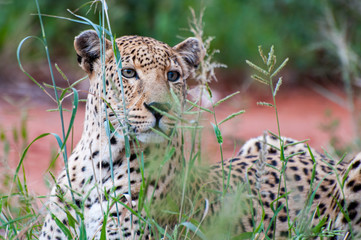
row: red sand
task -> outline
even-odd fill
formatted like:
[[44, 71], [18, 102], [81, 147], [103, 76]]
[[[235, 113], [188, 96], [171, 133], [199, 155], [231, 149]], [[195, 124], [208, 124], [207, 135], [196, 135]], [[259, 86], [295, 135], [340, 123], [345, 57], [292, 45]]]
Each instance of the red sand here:
[[[340, 124], [337, 133], [341, 141], [346, 142], [351, 141], [352, 131], [350, 125], [350, 115], [348, 111], [307, 89], [302, 88], [281, 91], [277, 97], [281, 128], [281, 134], [299, 140], [310, 139], [309, 144], [320, 151], [328, 144], [330, 136], [320, 130], [320, 123], [329, 121], [324, 114], [326, 109], [332, 109], [332, 117], [340, 119]], [[241, 140], [245, 140], [262, 134], [264, 130], [270, 130], [276, 133], [277, 129], [274, 110], [270, 108], [256, 105], [256, 101], [272, 101], [249, 94], [239, 94], [238, 96], [216, 108], [217, 120], [221, 120], [232, 113], [243, 109], [247, 112], [233, 119], [221, 126], [221, 131], [224, 139], [223, 148], [225, 158], [231, 157], [233, 153], [239, 149]], [[51, 149], [56, 149], [57, 145], [54, 137], [50, 135], [35, 142], [30, 148], [24, 163], [28, 186], [31, 192], [38, 194], [47, 194], [48, 190], [45, 186], [43, 179], [44, 175], [49, 175], [46, 171], [51, 159]], [[55, 133], [61, 136], [59, 112], [45, 112], [55, 106], [39, 105], [29, 101], [26, 106], [22, 106], [28, 113], [27, 129], [29, 142], [44, 133]], [[16, 125], [19, 129], [21, 109], [0, 101], [0, 129], [4, 129], [7, 136], [12, 138], [12, 130]], [[220, 160], [219, 146], [213, 132], [210, 122], [214, 122], [212, 116], [205, 115], [205, 133], [203, 149], [211, 156], [209, 160], [214, 162]], [[82, 132], [84, 113], [84, 106], [82, 105], [77, 115], [75, 123], [74, 141], [76, 145]], [[11, 145], [9, 165], [15, 169], [19, 161], [21, 153], [19, 147], [12, 140]], [[65, 112], [65, 123], [69, 123], [70, 113]], [[63, 165], [61, 157], [57, 162], [57, 170]], [[0, 160], [3, 147], [0, 141]], [[236, 148], [234, 142], [238, 143]]]

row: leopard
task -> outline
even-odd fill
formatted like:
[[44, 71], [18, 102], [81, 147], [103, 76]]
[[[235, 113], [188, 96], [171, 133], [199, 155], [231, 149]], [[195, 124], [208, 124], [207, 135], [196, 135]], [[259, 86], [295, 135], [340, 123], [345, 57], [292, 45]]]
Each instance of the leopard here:
[[[187, 38], [173, 47], [149, 37], [135, 36], [122, 36], [110, 42], [100, 31], [86, 30], [75, 37], [74, 46], [79, 64], [88, 76], [90, 84], [85, 109], [85, 117], [82, 136], [67, 160], [67, 164], [57, 177], [46, 207], [46, 214], [39, 239], [158, 239], [153, 230], [156, 224], [147, 218], [154, 218], [160, 227], [169, 228], [175, 227], [180, 216], [159, 209], [168, 207], [167, 202], [179, 203], [186, 198], [196, 197], [206, 210], [195, 212], [194, 217], [210, 226], [215, 222], [225, 208], [235, 206], [239, 213], [232, 217], [231, 223], [228, 227], [233, 235], [256, 232], [268, 238], [285, 239], [291, 236], [290, 226], [304, 218], [314, 227], [321, 223], [323, 227], [328, 223], [344, 235], [333, 237], [342, 239], [346, 236], [357, 238], [361, 237], [361, 153], [348, 162], [338, 162], [316, 151], [303, 142], [268, 134], [248, 140], [234, 157], [206, 167], [196, 165], [188, 172], [183, 149], [186, 141], [177, 125], [183, 121], [181, 117], [187, 99], [187, 83], [196, 77], [198, 67], [207, 54], [201, 39], [194, 37]], [[189, 183], [184, 189], [180, 177], [186, 171]], [[146, 208], [144, 202], [153, 203], [161, 208]], [[242, 192], [242, 196], [234, 201], [232, 195]], [[213, 231], [211, 227], [203, 229], [204, 234]], [[189, 211], [193, 207], [185, 205], [183, 211]], [[214, 235], [211, 239], [225, 239]], [[187, 197], [182, 198], [182, 188]]]

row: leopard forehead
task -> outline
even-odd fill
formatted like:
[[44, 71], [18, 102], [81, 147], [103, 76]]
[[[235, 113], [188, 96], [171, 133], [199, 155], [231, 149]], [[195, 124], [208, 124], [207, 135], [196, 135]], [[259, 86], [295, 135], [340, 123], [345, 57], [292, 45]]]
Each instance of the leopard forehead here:
[[177, 57], [179, 57], [176, 51], [175, 51], [168, 45], [164, 43], [149, 37], [135, 36], [124, 36], [117, 39], [116, 42], [118, 46], [120, 53], [122, 57], [122, 62], [123, 66], [132, 65], [137, 68], [141, 68], [145, 73], [155, 68], [157, 68], [162, 71], [166, 71], [172, 63], [178, 65]]
[[[177, 71], [181, 74], [183, 79], [186, 79], [194, 76], [196, 68], [205, 56], [205, 50], [200, 39], [192, 37], [188, 38], [172, 47], [164, 43], [149, 37], [133, 36], [124, 36], [115, 40], [115, 42], [122, 60], [122, 67], [128, 64], [128, 67], [139, 70], [147, 76], [149, 71], [158, 75], [153, 77], [160, 77], [161, 71], [168, 70]], [[75, 37], [74, 43], [74, 47], [76, 51], [78, 63], [89, 76], [90, 79], [97, 77], [97, 74], [102, 71], [104, 65], [102, 61], [104, 58], [106, 66], [110, 67], [114, 62], [114, 50], [112, 41], [105, 38], [100, 39], [97, 32], [91, 30], [87, 30]], [[115, 70], [113, 65], [113, 71]]]

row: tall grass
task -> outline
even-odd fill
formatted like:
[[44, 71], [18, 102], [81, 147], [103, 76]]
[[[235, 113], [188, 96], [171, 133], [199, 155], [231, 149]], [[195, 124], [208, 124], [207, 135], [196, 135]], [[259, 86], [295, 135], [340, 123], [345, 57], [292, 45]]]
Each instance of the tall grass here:
[[[279, 119], [276, 98], [277, 93], [282, 83], [282, 77], [279, 77], [274, 86], [274, 79], [288, 62], [288, 57], [276, 68], [277, 59], [274, 51], [274, 47], [272, 46], [267, 56], [264, 54], [261, 45], [258, 49], [264, 66], [257, 65], [247, 60], [247, 64], [257, 72], [250, 77], [263, 84], [268, 85], [272, 96], [273, 103], [263, 102], [258, 102], [259, 105], [273, 108], [275, 112], [275, 116], [277, 124], [277, 134], [268, 132], [279, 140], [279, 146], [269, 145], [279, 151], [280, 157], [282, 164], [279, 174], [280, 179], [279, 181], [276, 199], [270, 204], [278, 207], [271, 207], [274, 214], [269, 226], [264, 232], [267, 234], [272, 224], [273, 226], [273, 239], [275, 239], [277, 228], [275, 219], [282, 208], [286, 207], [288, 227], [288, 238], [297, 239], [320, 237], [331, 237], [344, 235], [344, 231], [331, 229], [332, 220], [323, 217], [314, 227], [310, 224], [315, 221], [315, 217], [319, 212], [318, 207], [312, 211], [312, 207], [315, 195], [318, 189], [327, 175], [314, 186], [316, 181], [315, 174], [317, 162], [320, 159], [315, 159], [314, 154], [308, 145], [308, 152], [313, 162], [313, 169], [310, 181], [310, 188], [307, 195], [304, 207], [295, 219], [291, 219], [289, 211], [290, 207], [288, 203], [288, 196], [291, 190], [288, 190], [287, 185], [286, 171], [288, 162], [291, 158], [304, 152], [296, 152], [289, 155], [285, 154], [287, 147], [304, 143], [308, 140], [289, 143], [285, 143], [284, 139], [281, 134], [281, 127]], [[340, 182], [340, 177], [337, 169], [325, 160], [323, 160], [327, 165], [331, 167], [336, 178]], [[339, 207], [346, 218], [348, 217], [347, 209], [344, 209], [340, 203]], [[266, 152], [261, 152], [259, 161], [266, 158]], [[281, 186], [284, 186], [284, 193], [281, 195]], [[340, 183], [342, 193], [344, 196], [343, 189], [343, 185]], [[284, 204], [279, 204], [279, 200], [283, 200]], [[269, 143], [264, 140], [264, 145]], [[341, 163], [344, 157], [337, 163]], [[263, 171], [258, 174], [261, 176]], [[328, 156], [333, 160], [331, 156], [327, 155]], [[346, 238], [349, 233], [346, 233]]]
[[[106, 223], [109, 218], [109, 210], [114, 204], [117, 209], [117, 223], [122, 222], [118, 208], [123, 207], [131, 212], [133, 217], [137, 217], [142, 227], [142, 233], [149, 229], [156, 239], [247, 239], [252, 238], [257, 239], [263, 233], [268, 233], [271, 225], [274, 224], [273, 237], [275, 239], [277, 228], [275, 221], [280, 210], [286, 205], [289, 230], [288, 237], [296, 239], [317, 236], [326, 237], [340, 235], [338, 231], [332, 230], [323, 220], [314, 228], [310, 223], [317, 213], [317, 209], [309, 215], [314, 196], [321, 182], [314, 186], [315, 168], [314, 164], [311, 186], [305, 207], [297, 221], [292, 223], [289, 214], [287, 183], [285, 173], [289, 159], [299, 153], [288, 156], [284, 155], [287, 145], [281, 136], [281, 126], [279, 119], [276, 98], [277, 93], [282, 83], [282, 77], [275, 83], [274, 78], [287, 63], [287, 59], [276, 68], [276, 56], [272, 47], [267, 57], [259, 47], [259, 53], [263, 62], [262, 68], [248, 61], [246, 62], [257, 72], [253, 78], [270, 87], [273, 103], [259, 103], [274, 109], [277, 122], [278, 134], [270, 133], [278, 138], [280, 147], [272, 146], [278, 149], [282, 163], [279, 173], [281, 181], [278, 186], [277, 196], [275, 201], [271, 203], [274, 215], [269, 226], [263, 225], [263, 219], [254, 227], [254, 231], [233, 236], [230, 229], [238, 213], [243, 206], [236, 206], [240, 199], [246, 198], [245, 191], [246, 185], [239, 186], [239, 190], [232, 194], [229, 190], [231, 165], [229, 169], [224, 169], [224, 158], [222, 149], [223, 139], [220, 126], [229, 120], [244, 113], [243, 109], [231, 114], [223, 120], [218, 119], [216, 113], [217, 107], [240, 92], [230, 95], [216, 102], [212, 101], [212, 92], [208, 84], [211, 80], [215, 78], [214, 69], [225, 65], [213, 62], [214, 55], [217, 51], [208, 51], [205, 60], [201, 62], [196, 79], [200, 89], [198, 98], [193, 101], [188, 100], [184, 108], [183, 116], [170, 116], [180, 121], [178, 129], [181, 133], [183, 164], [180, 178], [179, 206], [171, 201], [160, 209], [150, 200], [146, 199], [145, 191], [147, 182], [146, 171], [161, 172], [164, 165], [170, 161], [176, 149], [170, 143], [161, 158], [148, 168], [142, 149], [136, 151], [142, 177], [142, 184], [139, 195], [138, 209], [131, 208], [130, 156], [134, 151], [130, 146], [139, 146], [139, 142], [131, 138], [128, 126], [122, 124], [128, 115], [119, 116], [119, 128], [114, 128], [107, 117], [105, 122], [106, 138], [110, 146], [110, 140], [113, 135], [121, 133], [124, 137], [125, 155], [127, 160], [128, 182], [129, 193], [119, 196], [115, 195], [113, 157], [109, 148], [110, 158], [111, 178], [114, 187], [109, 193], [105, 192], [105, 198], [112, 202], [104, 210], [104, 224], [101, 230], [101, 239], [106, 239]], [[58, 143], [58, 154], [62, 156], [64, 162], [70, 189], [71, 183], [69, 178], [68, 161], [69, 152], [66, 143], [70, 141], [74, 120], [77, 114], [79, 99], [76, 84], [85, 79], [80, 79], [66, 88], [59, 88], [56, 84], [42, 16], [37, 0], [36, 3], [42, 34], [41, 38], [30, 36], [25, 38], [19, 45], [17, 53], [19, 64], [22, 71], [50, 97], [56, 103], [61, 123], [62, 137], [52, 133], [45, 133], [40, 135], [25, 146], [15, 173], [11, 178], [11, 182], [17, 189], [8, 194], [2, 195], [0, 200], [1, 218], [1, 239], [8, 239], [26, 238], [30, 239], [39, 237], [43, 217], [43, 213], [37, 209], [35, 200], [45, 198], [31, 196], [28, 192], [27, 188], [25, 171], [23, 163], [30, 147], [38, 139], [50, 136], [55, 137]], [[188, 191], [193, 182], [197, 180], [196, 176], [199, 166], [195, 165], [201, 161], [202, 152], [201, 115], [205, 113], [211, 115], [213, 119], [213, 127], [220, 151], [219, 158], [222, 166], [221, 191], [215, 191], [216, 196], [220, 199], [225, 210], [219, 213], [219, 218], [215, 217], [214, 224], [209, 226], [205, 219], [209, 213], [210, 200], [200, 198], [200, 192], [205, 189], [200, 189], [192, 196]], [[50, 86], [42, 85], [26, 71], [20, 60], [22, 45], [30, 39], [35, 39], [43, 44], [50, 71], [54, 96], [46, 89]], [[115, 44], [115, 35], [112, 31], [107, 3], [101, 0], [99, 11], [99, 23], [95, 23], [88, 18], [72, 13], [75, 18], [62, 18], [75, 23], [79, 23], [96, 30], [100, 39], [109, 38], [114, 44], [113, 52], [116, 60], [118, 77], [122, 80], [120, 72], [122, 66], [120, 53]], [[84, 223], [84, 203], [78, 208], [73, 197], [69, 205], [76, 214], [73, 216], [67, 211], [69, 226], [64, 225], [61, 221], [55, 221], [67, 237], [71, 239], [86, 239], [87, 235]], [[205, 38], [203, 32], [202, 12], [198, 18], [192, 10], [192, 19], [190, 23], [190, 32], [196, 37], [204, 40], [205, 47], [209, 49], [212, 38]], [[176, 217], [174, 227], [166, 227], [157, 222], [153, 215], [154, 209]], [[72, 97], [71, 118], [67, 128], [63, 118], [63, 101]], [[9, 149], [8, 138], [0, 130], [0, 139], [4, 144], [4, 155], [6, 159]], [[101, 58], [103, 70], [105, 69], [105, 45], [101, 43]], [[122, 84], [120, 89], [123, 94], [119, 100], [123, 108], [122, 112], [126, 113], [125, 98]], [[203, 96], [209, 97], [211, 104], [211, 108], [205, 108], [202, 103]], [[182, 106], [178, 98], [172, 93], [175, 104]], [[98, 192], [103, 192], [102, 185], [94, 185]], [[58, 66], [57, 71], [67, 80], [66, 76]], [[21, 128], [22, 136], [26, 139], [26, 129]], [[105, 90], [105, 72], [101, 81]], [[105, 99], [105, 92], [102, 92], [98, 99]], [[285, 188], [285, 194], [281, 194], [281, 183]], [[126, 204], [119, 200], [123, 197], [127, 199]], [[102, 108], [106, 109], [107, 102], [103, 101]], [[19, 171], [23, 171], [23, 180], [19, 176]], [[71, 191], [72, 196], [80, 194]], [[154, 181], [159, 182], [159, 175]], [[145, 212], [146, 218], [140, 215]], [[281, 200], [286, 203], [278, 204]], [[184, 116], [191, 116], [191, 120]], [[304, 143], [303, 141], [292, 144]], [[310, 149], [309, 154], [313, 156]], [[315, 164], [316, 159], [312, 157]]]
[[[34, 196], [30, 196], [27, 187], [25, 169], [23, 163], [29, 149], [33, 143], [40, 139], [50, 135], [54, 136], [56, 138], [59, 148], [59, 152], [63, 157], [66, 168], [68, 164], [68, 153], [66, 144], [72, 132], [74, 120], [76, 115], [78, 104], [78, 92], [71, 86], [65, 89], [61, 89], [60, 96], [54, 79], [53, 66], [50, 58], [49, 49], [39, 6], [37, 1], [35, 1], [39, 17], [39, 20], [42, 31], [42, 38], [30, 36], [22, 40], [18, 47], [17, 54], [19, 65], [22, 71], [49, 96], [56, 102], [59, 114], [61, 121], [62, 137], [61, 137], [54, 133], [45, 133], [40, 135], [30, 142], [30, 144], [24, 147], [23, 153], [21, 154], [19, 163], [12, 178], [10, 185], [9, 195], [2, 195], [1, 202], [1, 229], [4, 229], [4, 233], [1, 237], [5, 239], [22, 238], [32, 239], [39, 235], [39, 227], [42, 222], [38, 220], [42, 217], [37, 210], [35, 198]], [[34, 79], [24, 68], [20, 59], [22, 45], [29, 39], [35, 39], [41, 42], [44, 48], [46, 57], [48, 64], [54, 92], [55, 98], [52, 97], [41, 84]], [[67, 129], [66, 130], [63, 115], [63, 101], [71, 95], [73, 98], [72, 115]], [[22, 126], [21, 132], [24, 139], [26, 136], [26, 129]], [[23, 179], [19, 179], [19, 173], [21, 170], [23, 174]], [[6, 137], [2, 138], [6, 145]], [[58, 67], [58, 71], [62, 74], [61, 70]], [[13, 204], [14, 202], [18, 202], [18, 204]], [[69, 184], [71, 187], [71, 183], [69, 180]], [[40, 196], [39, 199], [44, 198]]]

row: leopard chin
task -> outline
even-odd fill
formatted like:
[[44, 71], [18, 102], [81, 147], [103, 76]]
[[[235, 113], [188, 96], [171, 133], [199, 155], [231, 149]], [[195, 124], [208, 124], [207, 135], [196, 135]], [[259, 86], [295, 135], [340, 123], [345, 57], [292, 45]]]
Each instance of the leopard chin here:
[[145, 143], [161, 143], [167, 140], [166, 139], [166, 138], [150, 130], [144, 133], [137, 134], [136, 137], [140, 142]]

